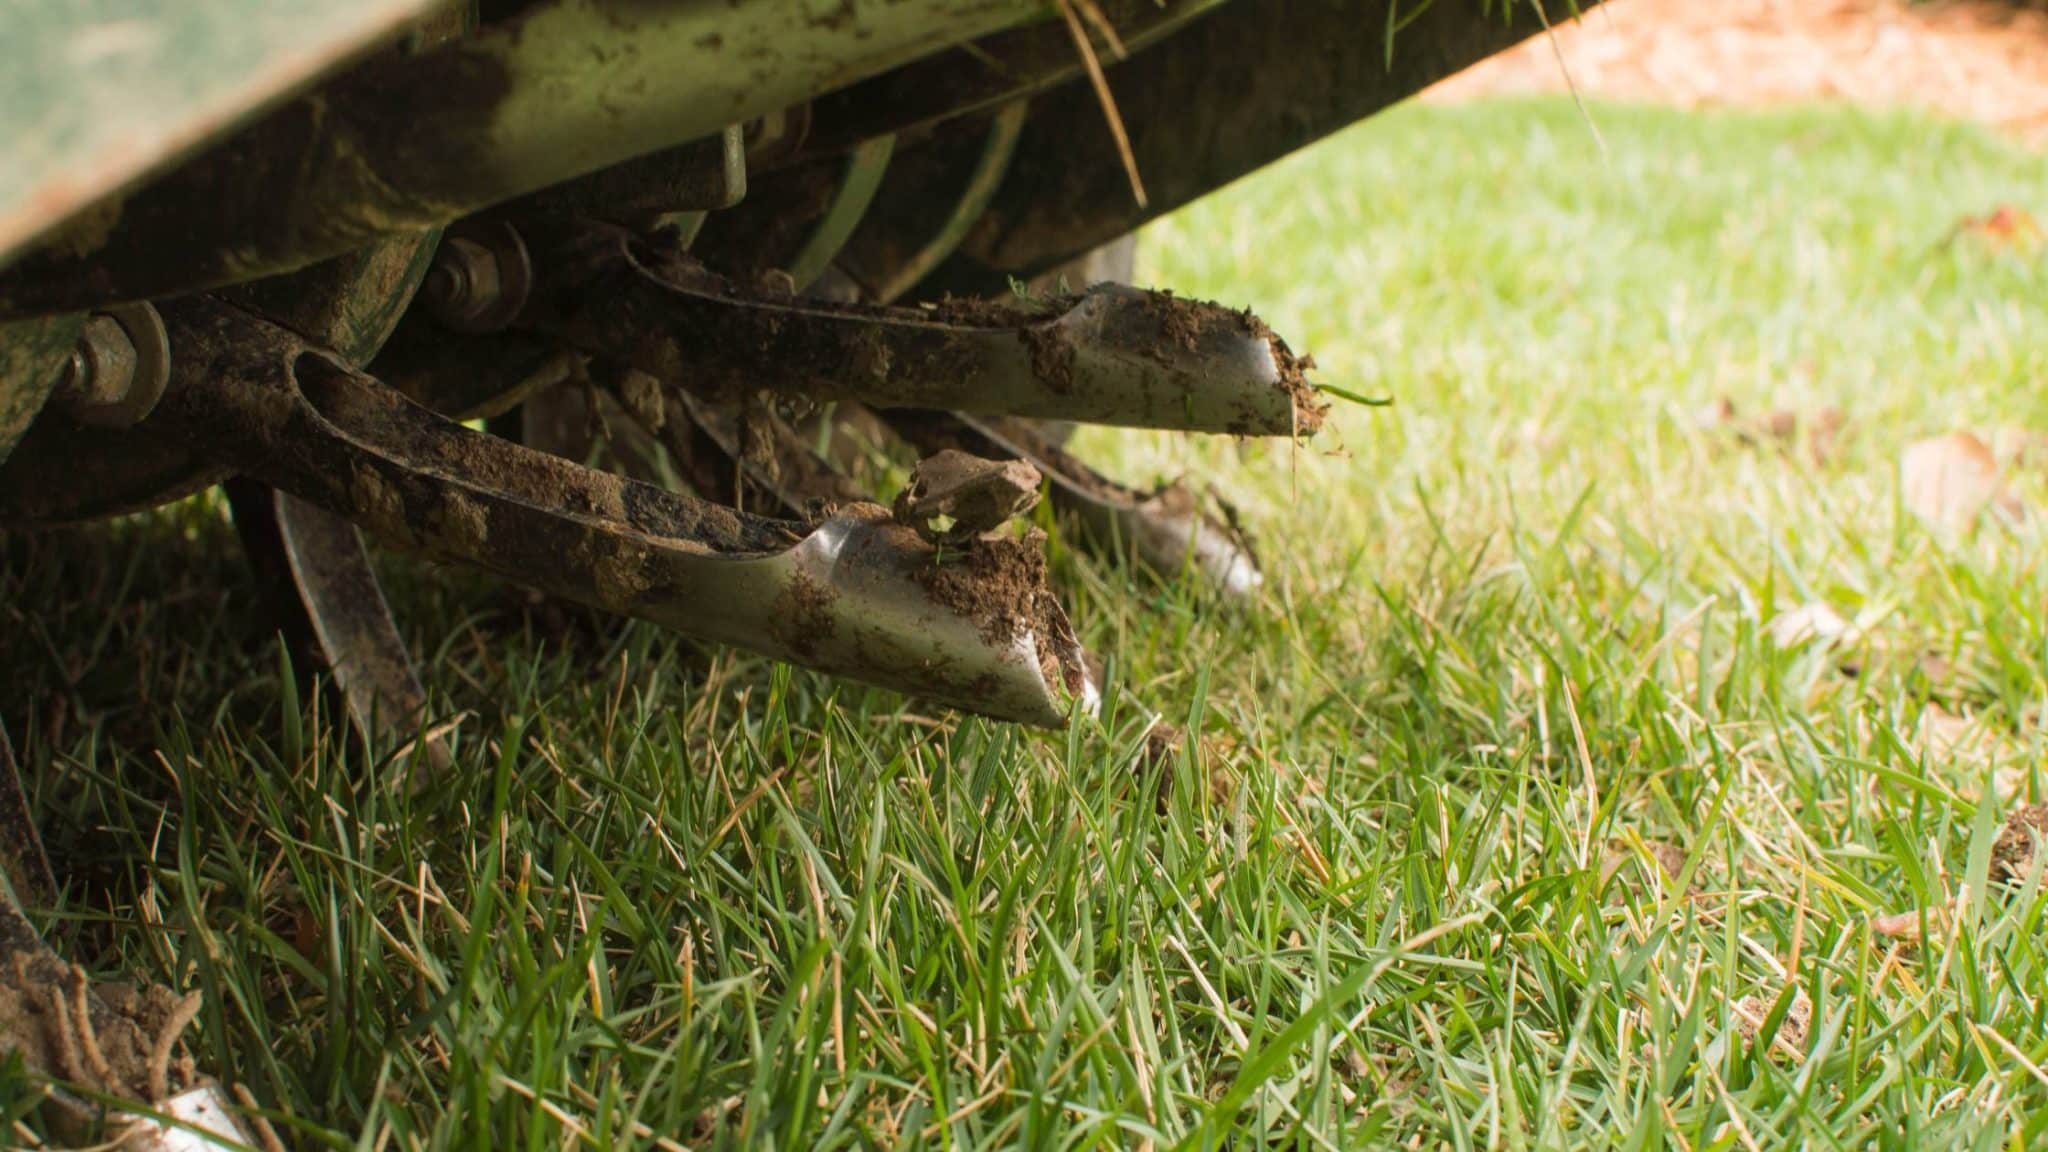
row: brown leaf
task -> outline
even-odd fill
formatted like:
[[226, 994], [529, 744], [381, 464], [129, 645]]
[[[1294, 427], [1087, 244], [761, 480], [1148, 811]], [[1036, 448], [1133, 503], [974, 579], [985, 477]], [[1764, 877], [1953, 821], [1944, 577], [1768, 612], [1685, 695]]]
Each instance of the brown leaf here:
[[1694, 415], [1694, 424], [1703, 431], [1718, 431], [1726, 429], [1735, 423], [1737, 416], [1736, 408], [1732, 400], [1725, 396], [1721, 396], [1699, 410]]
[[1779, 408], [1768, 412], [1755, 423], [1753, 432], [1758, 438], [1788, 443], [1797, 437], [1799, 426], [1799, 414], [1789, 409]]
[[1829, 404], [1815, 412], [1811, 419], [1807, 442], [1808, 455], [1816, 466], [1826, 466], [1833, 463], [1840, 455], [1847, 425], [1847, 415], [1838, 407]]
[[1838, 457], [1848, 418], [1839, 407], [1828, 405], [1804, 414], [1794, 409], [1779, 407], [1754, 416], [1742, 417], [1732, 400], [1723, 395], [1693, 414], [1693, 425], [1703, 432], [1729, 435], [1738, 442], [1749, 447], [1775, 447], [1788, 452], [1802, 445], [1813, 463], [1823, 467]]
[[1989, 430], [1986, 434], [1993, 457], [2002, 469], [2010, 471], [2037, 465], [2048, 460], [2048, 436], [2024, 427], [2000, 426]]
[[2006, 490], [2001, 470], [1990, 448], [1972, 433], [1958, 432], [1941, 437], [1919, 441], [1906, 448], [1901, 460], [1901, 487], [1906, 505], [1916, 516], [1939, 530], [1952, 531], [1967, 528], [1988, 505], [1996, 503], [2002, 511], [2017, 512], [2017, 504]]
[[[1918, 909], [1899, 913], [1875, 917], [1870, 922], [1871, 932], [1876, 936], [1898, 940], [1904, 943], [1917, 943], [1921, 938], [1922, 913]], [[1939, 917], [1939, 910], [1930, 910], [1927, 914], [1928, 919], [1933, 920]]]
[[2000, 204], [1984, 216], [1966, 216], [1958, 222], [1951, 234], [1955, 237], [1970, 237], [1987, 247], [2032, 250], [2042, 245], [2044, 237], [2042, 226], [2028, 210], [2008, 204]]
[[1673, 884], [1683, 871], [1688, 852], [1682, 847], [1666, 841], [1644, 840], [1639, 849], [1628, 841], [1618, 841], [1610, 844], [1603, 856], [1601, 875], [1603, 886], [1624, 869], [1631, 869], [1623, 878], [1633, 886], [1639, 880], [1646, 883], [1652, 876], [1652, 872], [1661, 873], [1661, 884]]
[[1955, 672], [1954, 665], [1948, 657], [1937, 651], [1925, 650], [1916, 658], [1912, 667], [1932, 685], [1939, 689], [1945, 689]]
[[1938, 758], [1952, 757], [1968, 743], [1976, 724], [1969, 718], [1953, 714], [1937, 704], [1930, 704], [1922, 711], [1918, 743], [1928, 753]]
[[1826, 602], [1815, 601], [1786, 611], [1773, 618], [1765, 628], [1776, 647], [1787, 648], [1813, 642], [1829, 645], [1849, 637], [1852, 625]]

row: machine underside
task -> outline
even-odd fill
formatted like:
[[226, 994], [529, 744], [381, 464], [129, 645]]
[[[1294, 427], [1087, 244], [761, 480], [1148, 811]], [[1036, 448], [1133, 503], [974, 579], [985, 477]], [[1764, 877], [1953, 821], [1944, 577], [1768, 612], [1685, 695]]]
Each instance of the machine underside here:
[[[1093, 423], [1243, 436], [1312, 437], [1325, 416], [1307, 361], [1249, 312], [1129, 287], [1129, 235], [1141, 225], [1541, 29], [1525, 4], [1309, 0], [379, 0], [283, 0], [263, 5], [0, 4], [21, 98], [0, 103], [11, 145], [0, 183], [0, 531], [21, 532], [126, 514], [220, 487], [283, 630], [370, 740], [394, 747], [419, 735], [425, 697], [375, 580], [372, 545], [477, 567], [537, 591], [977, 714], [1053, 728], [1097, 704], [1101, 676], [1045, 577], [1044, 532], [1240, 600], [1259, 594], [1256, 555], [1226, 507], [1195, 483], [1137, 491], [1103, 476], [1063, 446], [1068, 424]], [[51, 1098], [84, 1122], [101, 1096], [167, 1101], [198, 1082], [173, 1056], [184, 1006], [110, 1003], [42, 944], [25, 916], [55, 892], [0, 732], [0, 831], [10, 839], [2, 982], [55, 1039], [24, 1053], [36, 1073], [90, 1089]], [[99, 1036], [127, 1037], [137, 1073], [80, 1054]], [[876, 457], [909, 469], [900, 491], [874, 490]], [[432, 740], [418, 742], [415, 771], [433, 766]]]

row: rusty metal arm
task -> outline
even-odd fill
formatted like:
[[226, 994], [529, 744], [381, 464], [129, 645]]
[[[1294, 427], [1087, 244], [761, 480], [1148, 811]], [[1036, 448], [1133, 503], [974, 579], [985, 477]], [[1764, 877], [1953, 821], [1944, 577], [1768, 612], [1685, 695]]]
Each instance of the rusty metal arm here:
[[531, 451], [435, 416], [281, 329], [202, 297], [165, 306], [176, 362], [171, 388], [151, 421], [179, 431], [258, 479], [346, 517], [388, 545], [478, 567], [550, 594], [984, 715], [1046, 726], [1061, 726], [1073, 707], [1092, 708], [1097, 696], [1069, 624], [1043, 584], [1043, 560], [1028, 541], [986, 539], [948, 563], [929, 544], [874, 505], [846, 509], [815, 527], [748, 516]]
[[882, 308], [742, 292], [676, 255], [638, 247], [625, 234], [585, 228], [533, 244], [535, 300], [520, 323], [591, 353], [616, 358], [664, 381], [684, 382], [701, 394], [735, 399], [763, 389], [807, 397], [853, 399], [878, 407], [935, 408], [1121, 425], [1269, 436], [1313, 434], [1325, 411], [1303, 376], [1304, 363], [1251, 314], [1115, 285], [1101, 285], [1080, 296], [1046, 301], [984, 301], [930, 309]]

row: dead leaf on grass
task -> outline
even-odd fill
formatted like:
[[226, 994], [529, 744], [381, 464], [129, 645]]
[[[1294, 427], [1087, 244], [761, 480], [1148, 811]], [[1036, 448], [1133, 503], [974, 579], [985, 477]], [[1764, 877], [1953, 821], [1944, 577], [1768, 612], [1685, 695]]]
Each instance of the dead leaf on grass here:
[[1930, 703], [1921, 711], [1914, 743], [1931, 761], [1967, 761], [1968, 765], [1958, 770], [1957, 791], [1974, 799], [1979, 791], [1976, 783], [1982, 779], [1982, 766], [1993, 766], [1991, 787], [1993, 798], [2014, 796], [2024, 787], [2027, 776], [2027, 762], [2002, 724], [1986, 722], [1982, 715], [1957, 715], [1935, 703]]
[[1788, 445], [1797, 438], [1800, 422], [1798, 413], [1790, 409], [1778, 408], [1768, 412], [1748, 426], [1748, 434], [1759, 440], [1769, 440]]
[[1990, 212], [1980, 216], [1966, 216], [1959, 220], [1950, 233], [1950, 243], [1966, 238], [1984, 247], [2000, 250], [2014, 250], [2030, 252], [2041, 247], [2044, 237], [2042, 226], [2027, 209], [2008, 204], [1998, 204]]
[[2036, 466], [2048, 461], [2048, 436], [2027, 428], [2007, 425], [1990, 429], [1985, 434], [1994, 459], [2000, 467], [2008, 472]]
[[1939, 651], [1930, 649], [1922, 651], [1915, 659], [1912, 667], [1928, 684], [1942, 690], [1946, 690], [1955, 674], [1955, 666], [1949, 658]]
[[1725, 428], [1733, 424], [1736, 418], [1736, 409], [1731, 399], [1722, 395], [1696, 411], [1693, 418], [1694, 424], [1702, 430], [1711, 431]]
[[1923, 938], [1923, 921], [1929, 930], [1939, 931], [1949, 922], [1953, 903], [1944, 903], [1925, 908], [1913, 908], [1898, 913], [1871, 917], [1870, 923], [1872, 935], [1904, 944], [1918, 944]]
[[1609, 845], [1603, 856], [1601, 878], [1603, 887], [1619, 873], [1633, 865], [1627, 879], [1648, 882], [1653, 871], [1659, 874], [1660, 883], [1667, 887], [1674, 884], [1683, 871], [1687, 858], [1687, 850], [1676, 844], [1663, 841], [1617, 841]]
[[1696, 412], [1693, 418], [1695, 426], [1703, 431], [1729, 434], [1742, 444], [1753, 447], [1774, 447], [1787, 451], [1803, 447], [1806, 455], [1817, 466], [1829, 465], [1839, 456], [1848, 422], [1846, 415], [1839, 407], [1828, 405], [1805, 414], [1788, 407], [1774, 408], [1758, 416], [1742, 417], [1732, 399], [1722, 396]]
[[1966, 528], [1990, 505], [2007, 515], [2017, 515], [2021, 507], [2005, 486], [2003, 473], [1991, 449], [1973, 433], [1959, 432], [1913, 443], [1901, 457], [1901, 487], [1906, 506], [1920, 519], [1939, 530], [1956, 531]]
[[1953, 757], [1975, 743], [1978, 727], [1972, 718], [1951, 713], [1939, 705], [1931, 704], [1922, 711], [1919, 729], [1919, 744], [1926, 752], [1939, 758]]
[[1816, 411], [1811, 419], [1806, 446], [1809, 457], [1816, 466], [1828, 466], [1839, 458], [1847, 435], [1848, 421], [1845, 411], [1833, 405], [1828, 405]]
[[1766, 630], [1775, 645], [1781, 648], [1789, 648], [1816, 642], [1828, 645], [1851, 639], [1852, 625], [1830, 605], [1822, 601], [1814, 601], [1780, 613], [1766, 625]]

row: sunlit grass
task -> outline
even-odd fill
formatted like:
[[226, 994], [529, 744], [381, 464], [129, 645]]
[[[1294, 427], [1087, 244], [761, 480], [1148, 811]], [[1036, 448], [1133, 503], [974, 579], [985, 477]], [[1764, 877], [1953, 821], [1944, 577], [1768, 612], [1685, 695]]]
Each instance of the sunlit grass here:
[[[724, 653], [708, 660], [646, 626], [546, 627], [483, 580], [394, 563], [393, 596], [445, 715], [465, 712], [451, 769], [417, 798], [384, 789], [327, 719], [293, 710], [220, 518], [194, 506], [112, 532], [3, 545], [0, 710], [37, 778], [45, 827], [78, 881], [58, 933], [75, 958], [208, 993], [194, 1040], [201, 1067], [248, 1085], [289, 1137], [322, 1147], [1368, 1147], [2038, 1147], [2048, 1136], [2048, 898], [1986, 890], [1987, 839], [2014, 794], [2041, 799], [2048, 591], [2038, 521], [1937, 539], [1898, 507], [1895, 460], [1909, 439], [1966, 426], [2048, 426], [2048, 278], [2039, 257], [1939, 243], [1957, 218], [2005, 201], [2048, 212], [2044, 163], [1969, 129], [1835, 111], [1709, 116], [1599, 108], [1604, 155], [1567, 102], [1401, 110], [1180, 214], [1145, 237], [1144, 279], [1259, 310], [1336, 383], [1394, 408], [1340, 407], [1329, 435], [1298, 447], [1089, 431], [1083, 447], [1133, 479], [1198, 470], [1241, 506], [1260, 536], [1269, 596], [1242, 612], [1057, 551], [1067, 599], [1117, 680], [1103, 723], [1048, 736], [960, 718]], [[1825, 461], [1696, 426], [1694, 412], [1725, 397], [1742, 414], [1841, 408], [1848, 431]], [[1199, 730], [1161, 809], [1139, 763], [1140, 703]], [[1863, 629], [1846, 647], [1773, 644], [1769, 620], [1823, 599]], [[1738, 1026], [1736, 1003], [1788, 1004], [1797, 990], [1812, 1020], [1772, 1058]], [[1932, 935], [1917, 948], [1871, 932], [1873, 915], [1928, 908]]]

